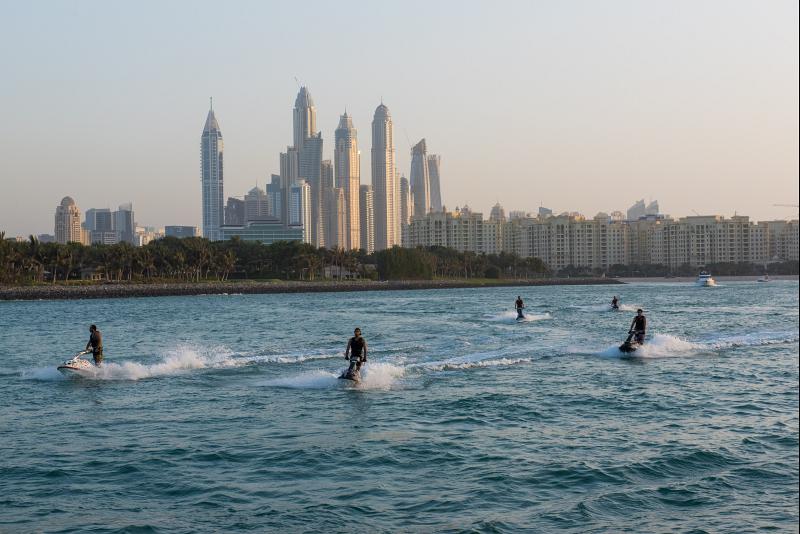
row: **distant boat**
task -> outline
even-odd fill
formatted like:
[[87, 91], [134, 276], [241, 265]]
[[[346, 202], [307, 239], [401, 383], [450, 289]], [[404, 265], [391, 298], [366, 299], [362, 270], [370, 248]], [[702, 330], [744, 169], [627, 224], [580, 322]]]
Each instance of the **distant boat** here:
[[769, 282], [771, 281], [769, 276], [770, 275], [766, 274], [765, 275], [757, 280], [757, 282], [760, 282], [764, 283]]
[[713, 278], [710, 273], [703, 271], [698, 275], [697, 281], [696, 279], [696, 284], [701, 287], [714, 287], [717, 285], [715, 280]]

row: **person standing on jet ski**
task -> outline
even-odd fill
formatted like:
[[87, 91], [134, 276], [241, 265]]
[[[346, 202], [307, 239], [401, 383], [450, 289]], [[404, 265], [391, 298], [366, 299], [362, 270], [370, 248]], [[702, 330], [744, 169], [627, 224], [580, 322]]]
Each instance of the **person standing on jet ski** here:
[[94, 324], [89, 327], [90, 337], [85, 350], [92, 353], [95, 365], [100, 366], [103, 360], [103, 351], [102, 334]]
[[524, 307], [524, 303], [520, 296], [518, 296], [515, 302], [515, 308], [517, 312], [518, 316], [517, 319], [522, 318], [524, 317], [523, 312]]
[[367, 360], [367, 344], [364, 338], [362, 337], [360, 328], [355, 328], [353, 337], [349, 339], [344, 358], [350, 361], [350, 366], [347, 372], [348, 375], [359, 372], [361, 367]]
[[617, 296], [615, 295], [612, 299], [611, 304], [611, 308], [615, 310], [619, 309], [619, 300]]
[[637, 309], [637, 314], [632, 321], [631, 326], [629, 332], [634, 335], [634, 339], [636, 343], [643, 344], [645, 339], [647, 321], [642, 309]]

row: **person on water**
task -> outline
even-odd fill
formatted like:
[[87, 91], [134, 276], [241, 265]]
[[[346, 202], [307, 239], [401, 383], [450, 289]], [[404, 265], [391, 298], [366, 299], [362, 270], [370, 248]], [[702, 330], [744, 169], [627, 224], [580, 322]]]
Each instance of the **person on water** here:
[[350, 361], [350, 366], [347, 372], [348, 375], [359, 372], [361, 367], [367, 360], [367, 344], [364, 338], [362, 337], [360, 328], [355, 328], [353, 337], [349, 339], [344, 358]]
[[612, 309], [619, 309], [619, 300], [617, 296], [616, 295], [612, 298], [611, 305]]
[[632, 321], [630, 329], [630, 333], [634, 335], [634, 341], [640, 344], [643, 344], [645, 339], [647, 321], [642, 309], [637, 309], [637, 314]]
[[90, 333], [90, 337], [85, 350], [92, 353], [95, 365], [100, 366], [103, 360], [103, 350], [102, 335], [101, 333], [93, 323], [89, 328]]
[[523, 312], [524, 307], [524, 303], [521, 297], [522, 296], [518, 296], [515, 302], [515, 308], [517, 312], [518, 316], [518, 318], [522, 318], [524, 317]]

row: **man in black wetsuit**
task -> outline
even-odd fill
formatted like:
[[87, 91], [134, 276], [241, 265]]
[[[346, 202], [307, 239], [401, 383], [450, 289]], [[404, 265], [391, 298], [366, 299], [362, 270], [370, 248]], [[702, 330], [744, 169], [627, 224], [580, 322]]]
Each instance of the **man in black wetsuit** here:
[[95, 325], [91, 325], [89, 329], [90, 333], [90, 337], [85, 350], [92, 353], [95, 365], [100, 366], [103, 360], [103, 350], [102, 335]]
[[631, 324], [630, 331], [634, 336], [635, 343], [636, 342], [643, 345], [645, 338], [647, 321], [642, 309], [638, 309], [637, 314], [634, 318]]
[[617, 297], [618, 296], [614, 296], [611, 302], [611, 305], [612, 309], [619, 309], [619, 301]]
[[353, 337], [349, 339], [344, 358], [350, 361], [350, 366], [347, 372], [347, 375], [351, 375], [356, 372], [359, 372], [361, 367], [367, 360], [367, 344], [364, 338], [362, 337], [360, 328], [355, 328]]
[[524, 317], [523, 312], [524, 307], [524, 303], [520, 296], [518, 296], [515, 302], [515, 308], [517, 312], [517, 318], [519, 319]]

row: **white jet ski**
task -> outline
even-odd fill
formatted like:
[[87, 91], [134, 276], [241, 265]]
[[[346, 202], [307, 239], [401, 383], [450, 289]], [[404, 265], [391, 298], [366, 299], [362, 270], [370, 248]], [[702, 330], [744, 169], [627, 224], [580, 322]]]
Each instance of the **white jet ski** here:
[[97, 367], [91, 362], [80, 357], [81, 355], [89, 353], [85, 351], [77, 354], [57, 367], [57, 368], [64, 376], [71, 377], [80, 377], [84, 378], [97, 376]]

